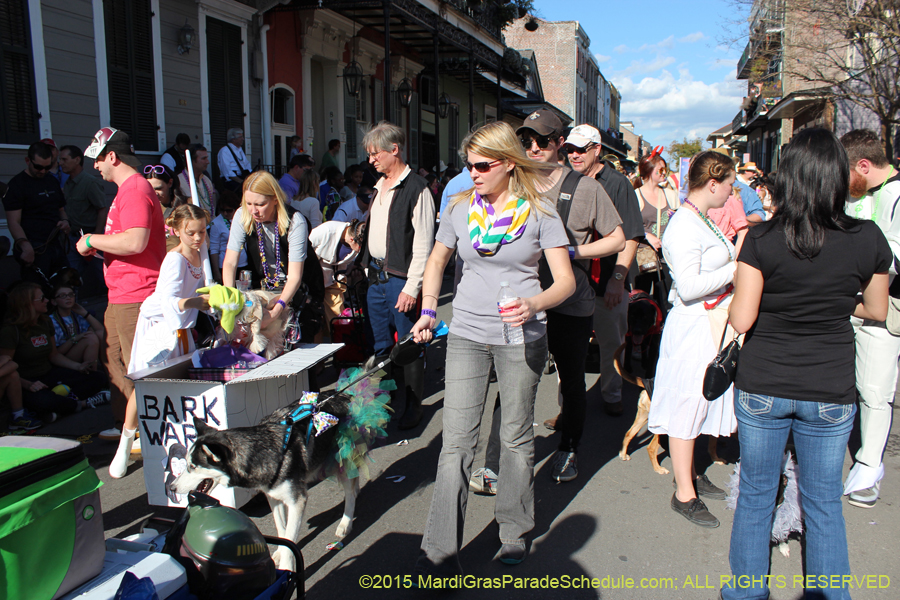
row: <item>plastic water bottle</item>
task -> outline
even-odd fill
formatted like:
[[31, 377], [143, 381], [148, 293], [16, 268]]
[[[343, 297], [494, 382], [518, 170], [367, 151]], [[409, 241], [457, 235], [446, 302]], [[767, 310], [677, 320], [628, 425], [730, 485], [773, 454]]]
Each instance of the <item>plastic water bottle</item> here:
[[[510, 304], [519, 299], [510, 287], [508, 282], [501, 282], [497, 300], [498, 306], [498, 310], [502, 319], [510, 309], [505, 308]], [[514, 326], [511, 324], [503, 321], [503, 334], [506, 345], [519, 345], [524, 344], [524, 332], [522, 326]]]

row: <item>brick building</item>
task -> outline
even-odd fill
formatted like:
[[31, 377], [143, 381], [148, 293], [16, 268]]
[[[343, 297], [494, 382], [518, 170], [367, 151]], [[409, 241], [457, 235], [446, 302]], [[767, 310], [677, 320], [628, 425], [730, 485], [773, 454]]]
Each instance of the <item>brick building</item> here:
[[[590, 49], [590, 39], [577, 21], [551, 22], [528, 16], [511, 23], [504, 31], [505, 41], [510, 47], [520, 51], [533, 50], [540, 69], [545, 100], [573, 117], [575, 124], [588, 123], [600, 129], [600, 113], [598, 106], [600, 71]], [[538, 29], [532, 32], [525, 29], [525, 23], [532, 19], [538, 23]]]

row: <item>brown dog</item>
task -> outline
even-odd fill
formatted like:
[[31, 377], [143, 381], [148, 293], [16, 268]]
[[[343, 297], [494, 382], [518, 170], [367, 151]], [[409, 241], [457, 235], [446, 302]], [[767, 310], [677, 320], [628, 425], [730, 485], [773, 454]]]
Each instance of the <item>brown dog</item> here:
[[[627, 345], [623, 344], [617, 350], [614, 355], [614, 361], [617, 372], [626, 381], [641, 388], [638, 404], [638, 409], [634, 422], [625, 435], [619, 455], [621, 459], [627, 461], [631, 459], [628, 453], [628, 446], [631, 441], [648, 422], [649, 413], [651, 402], [650, 394], [643, 379], [635, 376], [625, 370], [622, 365], [621, 356]], [[659, 465], [658, 456], [660, 447], [659, 434], [655, 434], [647, 448], [651, 463], [655, 472], [663, 475], [668, 474], [669, 470]], [[724, 465], [725, 461], [718, 457], [716, 444], [718, 438], [710, 437], [708, 448], [709, 453], [715, 463]], [[651, 382], [649, 387], [653, 388]]]

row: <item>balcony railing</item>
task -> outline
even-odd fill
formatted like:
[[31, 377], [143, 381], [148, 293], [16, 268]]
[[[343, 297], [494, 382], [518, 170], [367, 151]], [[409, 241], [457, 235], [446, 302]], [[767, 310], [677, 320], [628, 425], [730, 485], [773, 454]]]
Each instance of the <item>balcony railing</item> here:
[[742, 110], [737, 113], [732, 122], [732, 132], [738, 131], [744, 123], [744, 111]]
[[498, 41], [502, 39], [500, 27], [497, 22], [497, 5], [493, 2], [484, 2], [475, 5], [471, 4], [465, 0], [444, 0], [445, 3], [450, 5], [460, 12], [466, 15], [474, 21]]
[[750, 74], [751, 41], [750, 43], [749, 41], [743, 52], [741, 57], [738, 62], [737, 69], [737, 79], [747, 79]]

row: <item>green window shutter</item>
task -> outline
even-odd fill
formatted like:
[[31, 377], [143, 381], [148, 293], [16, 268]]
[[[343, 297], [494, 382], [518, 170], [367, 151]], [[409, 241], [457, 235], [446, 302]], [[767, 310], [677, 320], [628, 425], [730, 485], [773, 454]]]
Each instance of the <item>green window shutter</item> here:
[[385, 119], [383, 100], [383, 81], [373, 78], [374, 86], [374, 100], [373, 104], [374, 110], [373, 119], [376, 124]]
[[156, 104], [153, 56], [152, 19], [150, 0], [104, 0], [104, 23], [105, 27], [110, 108], [110, 125], [128, 133], [136, 150], [158, 151]]
[[420, 95], [415, 91], [411, 97], [409, 112], [409, 163], [414, 171], [418, 169], [419, 165], [420, 131], [419, 119], [420, 113]]
[[[346, 140], [344, 145], [346, 157], [349, 165], [351, 160], [356, 162], [357, 156], [357, 147], [358, 143], [357, 138], [356, 114], [357, 106], [357, 99], [351, 96], [346, 90], [346, 86], [342, 86], [344, 95], [344, 125]], [[364, 94], [364, 90], [360, 90], [360, 95]]]
[[0, 72], [0, 139], [0, 143], [19, 144], [30, 144], [38, 138], [39, 127], [31, 44], [29, 16], [27, 0], [0, 0]]

